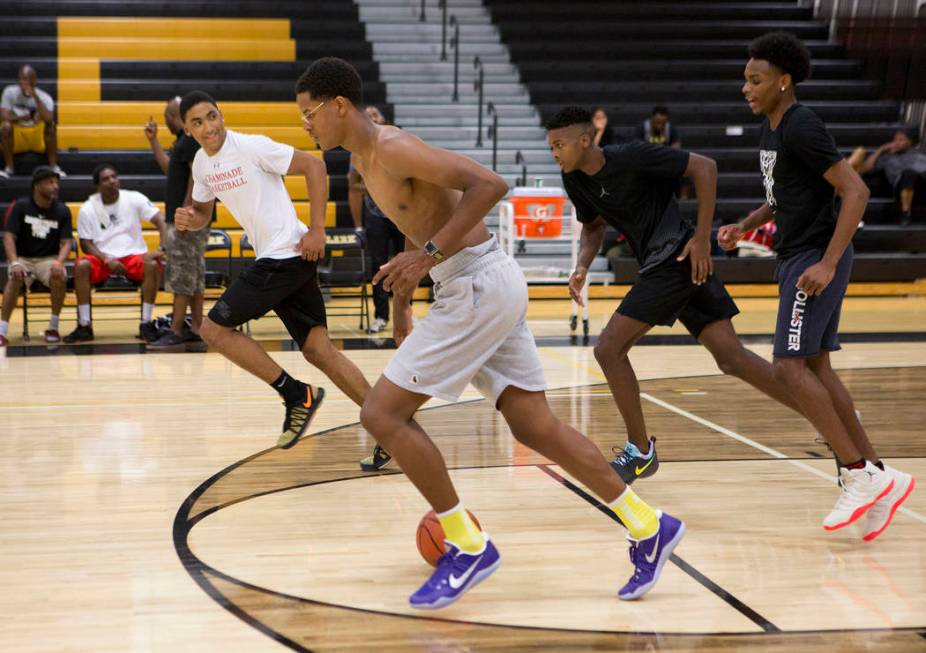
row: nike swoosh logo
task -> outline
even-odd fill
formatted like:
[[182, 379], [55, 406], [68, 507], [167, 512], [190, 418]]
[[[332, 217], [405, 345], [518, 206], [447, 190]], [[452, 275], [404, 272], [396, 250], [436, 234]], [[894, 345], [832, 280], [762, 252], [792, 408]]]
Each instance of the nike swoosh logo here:
[[635, 472], [637, 476], [638, 476], [644, 472], [652, 463], [655, 460], [655, 456], [651, 458], [650, 459], [642, 468], [638, 466], [635, 468]]
[[646, 555], [645, 558], [648, 563], [651, 564], [655, 561], [657, 555], [659, 544], [659, 539], [661, 534], [657, 533], [656, 541], [653, 547], [651, 555]]
[[461, 576], [457, 577], [452, 574], [449, 577], [448, 581], [451, 588], [456, 589], [462, 587], [475, 570], [483, 556], [479, 556], [473, 563]]

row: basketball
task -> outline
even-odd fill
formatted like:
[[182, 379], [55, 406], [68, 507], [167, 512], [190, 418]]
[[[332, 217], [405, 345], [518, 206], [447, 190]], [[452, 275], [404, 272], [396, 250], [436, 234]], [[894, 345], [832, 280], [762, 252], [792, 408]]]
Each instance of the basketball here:
[[[431, 510], [422, 517], [417, 527], [416, 542], [418, 550], [424, 560], [433, 567], [437, 566], [437, 561], [445, 552], [444, 540], [445, 535], [435, 511]], [[472, 512], [467, 510], [470, 517], [480, 530], [481, 525]]]

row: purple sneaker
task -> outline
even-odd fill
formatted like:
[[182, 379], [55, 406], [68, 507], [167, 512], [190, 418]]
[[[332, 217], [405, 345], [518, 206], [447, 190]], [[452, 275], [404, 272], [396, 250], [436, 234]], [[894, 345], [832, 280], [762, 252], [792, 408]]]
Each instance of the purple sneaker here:
[[659, 528], [656, 534], [647, 539], [638, 541], [628, 537], [631, 543], [629, 554], [636, 571], [624, 587], [620, 589], [618, 596], [623, 600], [634, 600], [639, 598], [651, 589], [657, 582], [663, 567], [684, 535], [686, 528], [683, 522], [658, 510]]
[[446, 552], [438, 561], [437, 568], [423, 586], [410, 597], [409, 602], [412, 607], [422, 609], [437, 609], [453, 603], [467, 591], [478, 584], [493, 573], [499, 567], [501, 560], [495, 545], [486, 537], [486, 544], [481, 552], [473, 554], [463, 552], [455, 545], [445, 540]]

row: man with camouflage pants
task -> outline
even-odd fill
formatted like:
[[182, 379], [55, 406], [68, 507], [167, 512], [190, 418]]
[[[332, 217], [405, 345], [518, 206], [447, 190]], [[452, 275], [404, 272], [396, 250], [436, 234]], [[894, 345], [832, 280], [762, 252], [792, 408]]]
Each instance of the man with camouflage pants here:
[[[167, 261], [165, 288], [174, 295], [171, 330], [147, 345], [149, 350], [164, 352], [202, 351], [206, 348], [199, 335], [202, 320], [205, 283], [205, 264], [204, 255], [210, 231], [209, 226], [197, 231], [180, 231], [174, 228], [174, 213], [178, 207], [191, 205], [191, 165], [199, 145], [193, 138], [185, 134], [179, 111], [180, 97], [169, 100], [164, 113], [165, 124], [177, 138], [169, 153], [163, 150], [157, 139], [157, 125], [151, 117], [145, 128], [145, 133], [159, 166], [167, 176], [165, 215], [169, 230], [166, 245]], [[192, 318], [191, 330], [187, 331], [183, 328], [188, 305]]]

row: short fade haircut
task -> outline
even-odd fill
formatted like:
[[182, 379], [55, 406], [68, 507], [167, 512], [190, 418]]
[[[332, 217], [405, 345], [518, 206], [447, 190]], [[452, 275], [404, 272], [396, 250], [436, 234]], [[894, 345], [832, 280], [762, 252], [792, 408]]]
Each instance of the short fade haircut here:
[[181, 100], [179, 109], [181, 120], [185, 121], [186, 115], [189, 110], [196, 105], [202, 103], [210, 103], [218, 108], [217, 104], [213, 97], [204, 91], [194, 90], [184, 95]]
[[760, 60], [766, 60], [791, 76], [794, 83], [798, 84], [809, 78], [811, 74], [811, 63], [809, 51], [801, 40], [791, 33], [778, 31], [766, 34], [755, 39], [749, 46], [748, 53], [750, 58]]
[[651, 115], [655, 115], [660, 114], [668, 116], [670, 115], [667, 106], [657, 105], [651, 110]]
[[904, 134], [915, 144], [919, 141], [919, 128], [914, 125], [905, 125], [895, 130]]
[[359, 109], [362, 105], [362, 80], [356, 69], [348, 62], [342, 59], [334, 57], [324, 57], [313, 62], [298, 79], [295, 88], [295, 94], [309, 92], [313, 98], [325, 101], [339, 96], [348, 99]]
[[92, 178], [95, 185], [99, 185], [101, 176], [103, 172], [108, 169], [112, 170], [118, 176], [118, 172], [114, 165], [109, 163], [103, 163], [98, 165], [93, 169], [92, 174]]
[[578, 106], [568, 106], [561, 109], [547, 120], [544, 126], [547, 131], [568, 127], [574, 125], [592, 126], [592, 114], [588, 109]]

